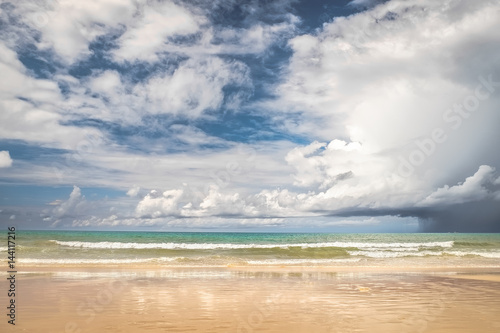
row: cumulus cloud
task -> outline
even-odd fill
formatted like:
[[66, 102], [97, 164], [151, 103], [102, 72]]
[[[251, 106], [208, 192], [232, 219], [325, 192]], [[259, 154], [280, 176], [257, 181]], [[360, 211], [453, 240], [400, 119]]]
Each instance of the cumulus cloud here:
[[[226, 216], [253, 218], [292, 218], [300, 216], [318, 217], [323, 216], [382, 216], [386, 215], [405, 216], [412, 216], [425, 221], [425, 226], [429, 228], [428, 219], [444, 217], [446, 211], [455, 211], [457, 204], [473, 205], [477, 201], [495, 200], [500, 192], [499, 186], [493, 187], [497, 179], [493, 167], [483, 165], [473, 176], [467, 178], [464, 183], [454, 186], [445, 186], [436, 190], [420, 188], [415, 183], [413, 188], [406, 185], [403, 177], [388, 179], [379, 182], [375, 181], [368, 184], [369, 178], [343, 183], [341, 181], [356, 179], [355, 176], [339, 179], [325, 190], [293, 191], [286, 189], [264, 190], [256, 194], [241, 196], [237, 193], [222, 190], [216, 186], [211, 187], [208, 193], [192, 193], [187, 189], [174, 189], [163, 192], [153, 191], [144, 197], [138, 204], [135, 211], [137, 218], [157, 219], [164, 218], [222, 217]], [[380, 223], [379, 219], [373, 217], [360, 220], [336, 220], [322, 223], [322, 225], [375, 225]], [[347, 149], [347, 145], [336, 142], [332, 145]], [[428, 210], [437, 206], [438, 211]]]
[[41, 216], [45, 222], [52, 222], [51, 226], [54, 227], [62, 223], [66, 219], [71, 218], [75, 218], [80, 215], [84, 213], [87, 208], [88, 208], [86, 199], [81, 193], [80, 187], [73, 186], [73, 190], [70, 194], [68, 199], [63, 201], [59, 200], [49, 203], [49, 205], [56, 206], [50, 210], [46, 210]]
[[61, 218], [71, 216], [82, 212], [82, 208], [85, 204], [86, 201], [84, 196], [82, 195], [79, 187], [74, 186], [72, 191], [69, 197], [66, 201], [62, 202], [56, 207], [52, 211], [54, 218]]
[[465, 202], [480, 201], [492, 195], [494, 191], [490, 187], [499, 181], [494, 177], [495, 169], [486, 165], [482, 165], [474, 175], [469, 177], [462, 183], [451, 187], [447, 185], [436, 190], [418, 204], [420, 206], [433, 206], [443, 204], [449, 205], [454, 204], [460, 204]]
[[11, 166], [13, 162], [10, 156], [9, 151], [0, 151], [0, 168], [6, 168]]
[[139, 216], [156, 217], [168, 215], [173, 215], [177, 214], [178, 210], [178, 205], [182, 195], [184, 191], [180, 190], [170, 190], [160, 193], [154, 189], [142, 199], [137, 206], [136, 211]]
[[162, 193], [154, 190], [145, 196], [138, 204], [135, 211], [137, 216], [142, 218], [175, 217], [225, 216], [242, 216], [246, 217], [260, 215], [254, 207], [243, 200], [238, 193], [224, 193], [215, 185], [211, 185], [207, 193], [200, 192], [195, 193], [189, 188], [167, 190]]
[[[383, 3], [368, 10], [348, 17], [337, 18], [315, 33], [298, 36], [290, 40], [289, 44], [293, 51], [288, 76], [277, 89], [280, 106], [286, 105], [289, 112], [301, 115], [301, 121], [283, 122], [289, 130], [318, 138], [318, 142], [291, 151], [286, 159], [295, 170], [295, 185], [311, 189], [302, 195], [310, 208], [331, 211], [339, 208], [354, 211], [361, 209], [374, 211], [390, 208], [394, 214], [409, 214], [409, 210], [422, 200], [446, 203], [480, 200], [486, 194], [480, 185], [469, 180], [461, 187], [446, 188], [444, 184], [455, 184], [466, 177], [484, 161], [493, 168], [500, 166], [500, 160], [484, 147], [500, 139], [498, 132], [493, 130], [492, 125], [500, 120], [497, 110], [500, 75], [498, 59], [492, 55], [498, 51], [498, 37], [490, 32], [499, 28], [498, 4], [494, 2], [468, 3], [450, 1], [447, 6], [431, 1], [395, 1]], [[350, 151], [339, 149], [330, 150], [321, 140], [337, 147], [353, 145]], [[480, 196], [473, 199], [474, 190]], [[354, 4], [366, 4], [359, 0]], [[270, 104], [277, 111], [277, 105]]]
[[[305, 121], [313, 121], [318, 117], [323, 120], [324, 130], [317, 134], [332, 140], [332, 133], [365, 143], [375, 150], [392, 148], [409, 143], [443, 123], [442, 117], [445, 110], [472, 93], [479, 75], [489, 75], [495, 70], [496, 58], [484, 55], [487, 42], [472, 51], [467, 51], [469, 60], [487, 58], [485, 63], [479, 63], [472, 68], [460, 67], [459, 51], [469, 50], [468, 43], [476, 34], [494, 44], [498, 38], [490, 32], [498, 25], [496, 6], [490, 2], [478, 3], [466, 9], [460, 8], [460, 2], [451, 2], [449, 8], [434, 2], [391, 1], [374, 9], [345, 18], [339, 18], [328, 24], [317, 34], [304, 35], [291, 39], [290, 44], [294, 52], [290, 65], [290, 75], [278, 91], [283, 97], [280, 103], [287, 102], [292, 110], [305, 111]], [[317, 123], [307, 128], [307, 123], [292, 129], [300, 131], [317, 130]], [[492, 104], [490, 100], [480, 107], [488, 110]], [[430, 31], [443, 31], [439, 34], [430, 34]]]

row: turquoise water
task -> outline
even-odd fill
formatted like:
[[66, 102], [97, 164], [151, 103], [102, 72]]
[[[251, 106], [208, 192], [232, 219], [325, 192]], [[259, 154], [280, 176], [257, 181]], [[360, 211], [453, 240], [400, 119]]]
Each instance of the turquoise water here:
[[173, 266], [211, 266], [242, 265], [383, 265], [427, 264], [465, 266], [500, 266], [500, 234], [376, 234], [246, 233], [187, 233], [143, 232], [95, 232], [73, 231], [17, 231], [16, 248], [18, 263], [31, 265], [82, 264], [108, 265], [117, 264], [143, 264]]

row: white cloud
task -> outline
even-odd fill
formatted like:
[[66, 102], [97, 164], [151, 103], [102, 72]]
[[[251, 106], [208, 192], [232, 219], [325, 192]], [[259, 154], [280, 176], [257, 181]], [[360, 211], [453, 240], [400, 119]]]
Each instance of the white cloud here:
[[10, 156], [9, 151], [0, 151], [0, 168], [6, 168], [11, 166], [13, 162], [13, 161]]
[[[316, 216], [342, 213], [340, 212], [386, 209], [396, 211], [416, 207], [426, 207], [440, 205], [449, 205], [477, 201], [497, 195], [500, 191], [495, 192], [486, 188], [494, 182], [494, 169], [488, 166], [481, 166], [475, 175], [466, 179], [464, 183], [451, 187], [445, 186], [435, 191], [429, 188], [425, 192], [417, 183], [407, 184], [405, 178], [388, 174], [384, 179], [372, 179], [379, 174], [377, 170], [365, 173], [335, 176], [326, 189], [311, 190], [304, 192], [291, 191], [286, 189], [263, 190], [259, 193], [243, 196], [231, 191], [223, 191], [214, 185], [207, 193], [194, 193], [187, 189], [173, 189], [160, 194], [155, 190], [142, 199], [137, 206], [136, 213], [138, 217], [207, 217], [216, 216], [273, 217]], [[336, 142], [331, 145], [347, 151], [349, 146]], [[363, 221], [367, 224], [377, 224], [378, 220]], [[328, 179], [328, 167], [323, 175]], [[348, 224], [336, 220], [337, 225]], [[329, 158], [329, 154], [322, 154], [323, 158]], [[349, 224], [359, 224], [363, 223], [358, 221]]]
[[[83, 3], [61, 0], [35, 3], [21, 2], [13, 6], [9, 14], [30, 26], [31, 30], [24, 25], [14, 26], [8, 29], [21, 29], [26, 36], [36, 35], [35, 29], [42, 34], [32, 40], [41, 50], [52, 49], [63, 63], [70, 64], [82, 59], [90, 54], [89, 45], [96, 37], [112, 33], [120, 36], [117, 41], [118, 48], [113, 51], [115, 55], [130, 62], [159, 60], [158, 55], [168, 52], [181, 54], [187, 59], [172, 67], [161, 68], [145, 82], [136, 85], [134, 79], [120, 76], [118, 72], [111, 70], [95, 73], [88, 79], [79, 80], [61, 71], [49, 79], [35, 79], [16, 57], [16, 43], [7, 40], [12, 49], [0, 44], [0, 68], [5, 78], [0, 85], [2, 99], [0, 123], [4, 125], [2, 129], [2, 138], [41, 142], [60, 148], [73, 149], [84, 139], [86, 134], [100, 135], [99, 131], [92, 129], [82, 129], [60, 124], [83, 118], [91, 118], [128, 125], [140, 123], [143, 116], [167, 114], [190, 118], [205, 116], [207, 112], [224, 107], [237, 110], [252, 92], [253, 87], [249, 77], [249, 69], [242, 62], [224, 60], [216, 54], [247, 53], [262, 53], [277, 40], [293, 31], [298, 19], [292, 15], [280, 16], [280, 23], [268, 25], [257, 20], [245, 28], [214, 27], [207, 17], [211, 12], [170, 1], [148, 2], [106, 0], [102, 1], [93, 0]], [[202, 37], [191, 42], [181, 43], [168, 38], [201, 33]], [[69, 85], [70, 96], [62, 96], [58, 86], [62, 83]], [[229, 94], [223, 88], [233, 84], [239, 88], [236, 92]], [[59, 138], [66, 138], [65, 143], [59, 142]], [[235, 4], [214, 4], [231, 6]]]
[[44, 144], [59, 148], [73, 149], [89, 135], [101, 136], [98, 130], [92, 129], [87, 129], [61, 125], [65, 119], [64, 100], [60, 92], [57, 82], [44, 79], [36, 79], [30, 76], [27, 70], [17, 58], [17, 54], [4, 44], [0, 42], [0, 70], [4, 78], [0, 82], [0, 94], [2, 98], [0, 102], [0, 139], [15, 139]]
[[305, 207], [301, 209], [315, 209], [334, 210], [351, 206], [356, 207], [364, 207], [403, 206], [409, 203], [425, 189], [419, 188], [417, 178], [403, 178], [395, 172], [395, 163], [387, 155], [374, 153], [358, 142], [347, 142], [336, 139], [327, 144], [315, 142], [307, 146], [294, 149], [288, 153], [286, 160], [295, 170], [293, 184], [310, 189], [307, 193], [303, 193], [301, 199], [297, 198], [297, 204]]
[[16, 3], [15, 11], [21, 20], [32, 28], [41, 32], [41, 40], [37, 46], [42, 49], [54, 49], [62, 62], [70, 64], [91, 54], [88, 45], [97, 37], [104, 34], [111, 29], [118, 29], [120, 25], [132, 20], [136, 9], [135, 1], [94, 0], [79, 2], [64, 0], [43, 2], [22, 2]]
[[237, 216], [254, 216], [259, 213], [253, 207], [249, 206], [245, 201], [241, 199], [238, 193], [222, 194], [216, 186], [212, 186], [210, 189], [208, 194], [199, 205], [201, 211], [196, 214], [197, 215], [205, 213], [216, 216], [234, 215]]
[[[276, 91], [282, 97], [264, 106], [269, 109], [301, 114], [300, 121], [284, 121], [290, 132], [305, 134], [319, 140], [305, 147], [299, 147], [287, 153], [287, 161], [294, 170], [294, 185], [306, 188], [306, 192], [267, 192], [273, 201], [285, 197], [301, 210], [327, 210], [387, 207], [398, 208], [410, 207], [446, 183], [454, 183], [463, 178], [468, 170], [478, 167], [477, 160], [488, 160], [493, 167], [500, 167], [500, 160], [484, 147], [500, 140], [500, 136], [491, 125], [500, 121], [497, 110], [500, 74], [497, 70], [499, 60], [491, 55], [500, 51], [499, 37], [491, 32], [500, 29], [498, 4], [494, 2], [463, 3], [459, 1], [450, 1], [445, 7], [442, 3], [430, 1], [403, 1], [393, 0], [356, 15], [336, 19], [315, 33], [294, 37], [289, 43], [293, 51], [287, 75]], [[401, 172], [402, 159], [416, 161], [408, 175]], [[462, 110], [471, 109], [472, 101], [479, 101], [475, 111], [466, 111], [463, 116], [454, 111], [455, 105], [462, 104]], [[429, 142], [436, 132], [442, 140]], [[486, 77], [495, 82], [488, 86], [483, 83]], [[485, 95], [477, 97], [478, 91]]]
[[69, 218], [74, 218], [84, 214], [88, 211], [89, 206], [79, 187], [73, 185], [73, 189], [68, 199], [64, 201], [57, 200], [48, 204], [52, 206], [56, 206], [50, 210], [44, 210], [40, 215], [45, 222], [52, 222], [51, 227], [54, 227], [59, 225]]
[[[270, 46], [279, 41], [290, 37], [295, 33], [296, 25], [300, 22], [298, 18], [289, 14], [284, 22], [268, 25], [257, 23], [245, 29], [241, 28], [224, 28], [216, 30], [211, 29], [204, 31], [204, 35], [201, 45], [193, 47], [191, 51], [197, 53], [201, 52], [215, 54], [223, 54], [227, 53], [236, 54], [263, 54]], [[214, 39], [221, 41], [217, 44], [208, 42]]]
[[488, 185], [495, 184], [494, 179], [495, 169], [487, 165], [482, 165], [474, 175], [469, 177], [462, 183], [451, 187], [447, 185], [436, 190], [419, 203], [417, 206], [425, 206], [423, 207], [431, 206], [444, 205], [459, 204], [467, 202], [480, 201], [489, 197], [492, 192], [487, 187]]
[[85, 197], [81, 193], [80, 187], [74, 186], [72, 191], [68, 199], [57, 206], [52, 210], [52, 216], [58, 219], [82, 213], [82, 209], [86, 202]]
[[153, 218], [173, 216], [184, 217], [215, 216], [225, 216], [229, 215], [242, 216], [255, 216], [256, 214], [252, 207], [247, 205], [245, 201], [240, 198], [239, 194], [235, 193], [230, 194], [222, 193], [216, 185], [211, 185], [207, 193], [194, 193], [190, 188], [168, 190], [160, 194], [158, 191], [154, 190], [145, 196], [138, 204], [136, 208], [136, 216], [142, 218]]
[[[55, 162], [51, 159], [35, 163], [23, 160], [16, 161], [16, 168], [10, 168], [7, 175], [11, 180], [19, 180], [48, 185], [52, 184], [67, 185], [84, 182], [85, 186], [114, 188], [125, 192], [134, 187], [139, 186], [146, 192], [155, 188], [163, 189], [182, 188], [184, 182], [195, 196], [205, 196], [212, 185], [218, 186], [226, 192], [236, 191], [243, 195], [252, 192], [258, 192], [267, 184], [283, 186], [291, 181], [289, 174], [292, 170], [284, 163], [284, 154], [292, 145], [288, 142], [265, 142], [251, 145], [243, 144], [232, 145], [228, 148], [215, 151], [194, 147], [187, 152], [165, 153], [165, 140], [138, 142], [140, 146], [144, 145], [151, 152], [130, 152], [124, 147], [115, 145], [106, 147], [104, 143], [95, 142], [90, 137], [79, 151], [69, 153], [57, 158]], [[196, 144], [216, 144], [221, 143], [199, 135], [188, 136], [190, 132], [186, 131], [181, 135], [187, 135], [186, 140], [191, 139]], [[92, 177], [87, 176], [92, 172]]]
[[113, 96], [116, 91], [120, 89], [122, 84], [121, 79], [119, 73], [113, 70], [108, 70], [91, 79], [90, 84], [91, 90], [97, 93], [103, 94], [106, 96]]
[[[284, 98], [278, 103], [286, 103], [293, 110], [307, 110], [305, 120], [313, 121], [318, 117], [323, 120], [323, 129], [318, 129], [318, 124], [310, 128], [323, 138], [331, 140], [334, 134], [364, 143], [378, 150], [395, 147], [409, 142], [443, 122], [442, 115], [446, 109], [470, 93], [470, 85], [477, 81], [477, 76], [490, 74], [496, 60], [492, 57], [486, 59], [489, 65], [482, 63], [474, 68], [459, 66], [458, 51], [467, 49], [470, 57], [484, 57], [481, 47], [472, 51], [466, 46], [473, 36], [478, 35], [494, 44], [499, 39], [490, 32], [498, 27], [498, 12], [493, 4], [487, 2], [477, 3], [466, 12], [455, 13], [459, 2], [450, 2], [449, 6], [427, 1], [392, 1], [371, 10], [345, 18], [339, 18], [328, 24], [316, 35], [304, 35], [291, 39], [290, 45], [294, 51], [290, 66], [290, 74], [278, 91]], [[293, 129], [297, 131], [310, 130], [305, 124]], [[460, 80], [464, 75], [468, 75], [466, 83]]]
[[[295, 31], [300, 20], [292, 14], [281, 15], [275, 16], [276, 24], [266, 24], [258, 20], [246, 22], [245, 27], [239, 28], [214, 25], [209, 19], [212, 9], [191, 8], [187, 3], [183, 5], [169, 1], [163, 1], [157, 3], [153, 2], [148, 6], [141, 7], [139, 16], [127, 24], [127, 31], [118, 39], [119, 49], [112, 51], [116, 61], [143, 61], [154, 62], [168, 54], [178, 54], [191, 57], [203, 57], [212, 55], [243, 54], [264, 54], [270, 46], [279, 41], [290, 37]], [[182, 43], [176, 41], [180, 36], [188, 42]], [[253, 3], [251, 7], [259, 6], [260, 4]], [[233, 7], [236, 3], [225, 3]], [[248, 11], [258, 11], [255, 8]]]
[[[202, 4], [197, 8], [187, 3], [170, 1], [94, 0], [79, 2], [64, 0], [43, 2], [17, 2], [13, 12], [17, 19], [41, 34], [41, 38], [33, 39], [40, 49], [54, 50], [62, 63], [71, 64], [91, 55], [90, 45], [97, 37], [109, 34], [120, 35], [116, 42], [119, 47], [112, 51], [113, 60], [120, 62], [133, 62], [138, 61], [155, 62], [162, 58], [166, 52], [191, 55], [262, 53], [277, 40], [290, 35], [299, 21], [297, 17], [290, 14], [275, 16], [275, 24], [264, 24], [257, 20], [245, 28], [230, 28], [215, 26], [210, 22], [209, 17], [213, 8], [208, 4]], [[212, 3], [212, 7], [224, 6], [233, 7], [234, 3]], [[187, 39], [190, 43], [180, 43], [175, 40], [180, 37]], [[286, 7], [286, 1], [281, 4], [276, 1], [276, 6]], [[34, 30], [23, 31], [24, 36]], [[254, 3], [251, 7], [260, 6]], [[250, 7], [249, 14], [253, 11]], [[25, 26], [20, 28], [27, 30]]]
[[141, 200], [137, 206], [136, 211], [139, 216], [148, 216], [154, 218], [162, 216], [170, 215], [174, 215], [178, 214], [179, 209], [178, 205], [181, 198], [183, 194], [183, 190], [169, 190], [162, 193], [158, 193], [158, 191], [154, 190], [149, 193]]
[[[117, 215], [112, 215], [108, 217], [102, 217], [90, 216], [86, 218], [78, 218], [73, 220], [71, 224], [72, 227], [82, 228], [89, 227], [115, 227], [121, 225], [130, 225], [127, 220], [120, 220]], [[135, 224], [137, 226], [137, 220]]]
[[95, 135], [101, 136], [100, 131], [93, 129], [87, 129], [70, 126], [64, 126], [59, 123], [64, 119], [61, 115], [57, 113], [55, 108], [49, 105], [37, 106], [25, 101], [17, 99], [5, 99], [0, 102], [0, 127], [1, 131], [0, 138], [5, 139], [13, 139], [22, 140], [34, 143], [43, 143], [53, 147], [71, 149], [76, 149], [79, 143], [84, 142], [86, 137]]
[[[294, 184], [303, 187], [309, 187], [312, 185], [319, 185], [320, 189], [327, 188], [340, 181], [356, 176], [366, 176], [366, 173], [373, 174], [380, 170], [380, 166], [377, 167], [376, 158], [365, 153], [364, 148], [359, 142], [352, 142], [348, 143], [341, 140], [335, 139], [328, 144], [316, 142], [304, 147], [298, 147], [289, 152], [286, 157], [286, 161], [296, 170]], [[366, 162], [370, 162], [370, 167], [367, 168]]]
[[138, 60], [154, 62], [158, 60], [158, 52], [163, 51], [169, 37], [182, 36], [193, 34], [200, 30], [200, 24], [206, 23], [206, 19], [195, 15], [184, 8], [170, 1], [163, 1], [161, 2], [150, 2], [151, 6], [144, 6], [138, 16], [133, 19], [127, 27], [127, 31], [118, 39], [119, 48], [113, 52], [115, 59], [120, 60], [134, 61]]
[[4, 78], [0, 83], [0, 93], [3, 99], [9, 98], [21, 97], [38, 102], [49, 104], [55, 100], [59, 100], [61, 96], [56, 82], [42, 79], [35, 79], [29, 76], [25, 67], [18, 59], [16, 52], [6, 46], [4, 43], [0, 42], [0, 69]]
[[[208, 112], [222, 108], [237, 109], [242, 102], [251, 94], [253, 87], [250, 78], [250, 70], [244, 63], [237, 61], [231, 61], [212, 56], [193, 58], [181, 62], [173, 72], [166, 69], [156, 71], [146, 81], [138, 83], [131, 83], [130, 78], [120, 75], [117, 71], [109, 70], [95, 74], [84, 82], [89, 90], [82, 89], [82, 85], [78, 83], [71, 83], [72, 98], [61, 105], [66, 108], [78, 111], [79, 116], [114, 122], [127, 126], [131, 125], [136, 126], [142, 123], [143, 117], [166, 114], [178, 117], [193, 119], [207, 117]], [[229, 93], [224, 90], [227, 86], [238, 87], [237, 91]]]
[[134, 197], [136, 197], [139, 193], [141, 189], [139, 186], [135, 186], [131, 188], [126, 192], [127, 196]]
[[164, 74], [153, 77], [144, 84], [136, 86], [134, 90], [139, 96], [144, 96], [146, 101], [150, 102], [147, 113], [156, 114], [169, 114], [180, 115], [190, 118], [199, 118], [204, 112], [221, 108], [225, 95], [223, 88], [230, 84], [238, 86], [242, 90], [251, 88], [251, 82], [249, 78], [249, 69], [243, 63], [236, 61], [226, 61], [216, 57], [209, 57], [202, 58], [194, 58], [182, 63], [172, 75]]

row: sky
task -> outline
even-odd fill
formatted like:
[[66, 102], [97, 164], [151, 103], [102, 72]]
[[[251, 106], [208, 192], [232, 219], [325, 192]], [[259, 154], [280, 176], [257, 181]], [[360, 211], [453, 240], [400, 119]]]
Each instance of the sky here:
[[86, 230], [338, 232], [500, 232], [500, 107], [500, 0], [426, 0], [355, 1], [124, 0], [2, 0], [0, 10], [0, 224], [21, 229]]

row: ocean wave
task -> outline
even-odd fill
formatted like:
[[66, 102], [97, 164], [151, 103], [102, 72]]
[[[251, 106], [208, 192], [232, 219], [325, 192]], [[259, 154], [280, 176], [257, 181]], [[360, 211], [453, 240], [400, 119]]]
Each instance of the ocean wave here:
[[100, 264], [111, 265], [116, 264], [116, 265], [139, 264], [161, 264], [172, 265], [181, 264], [179, 265], [192, 264], [201, 265], [206, 264], [225, 265], [227, 261], [235, 262], [236, 261], [245, 262], [245, 260], [238, 258], [221, 258], [217, 256], [185, 257], [180, 256], [175, 257], [157, 257], [137, 259], [138, 258], [118, 259], [106, 259], [98, 258], [93, 259], [85, 258], [87, 259], [53, 258], [27, 258], [19, 259], [19, 263], [23, 264], [44, 265], [89, 265]]
[[19, 259], [18, 262], [24, 264], [55, 264], [64, 265], [68, 264], [73, 265], [77, 265], [108, 264], [122, 264], [145, 263], [154, 259], [31, 259], [27, 258], [25, 259]]
[[479, 256], [487, 258], [500, 258], [500, 252], [487, 252], [469, 251], [471, 252], [463, 251], [446, 251], [445, 253], [449, 255], [460, 256], [460, 257], [465, 256]]
[[409, 257], [439, 256], [447, 255], [460, 257], [469, 256], [478, 256], [486, 258], [500, 258], [500, 252], [496, 252], [462, 251], [429, 251], [407, 252], [375, 251], [346, 251], [352, 256], [361, 256], [373, 258], [386, 258]]
[[484, 242], [471, 242], [459, 241], [455, 241], [455, 245], [458, 246], [477, 247], [487, 247], [496, 245], [494, 243]]
[[438, 256], [443, 255], [444, 251], [437, 251], [435, 252], [431, 251], [409, 252], [401, 252], [379, 251], [346, 251], [352, 256], [361, 256], [373, 258], [386, 258], [409, 257], [415, 257], [434, 256]]
[[192, 250], [233, 249], [249, 249], [258, 248], [262, 249], [299, 247], [304, 248], [325, 248], [329, 247], [346, 248], [356, 248], [360, 249], [367, 248], [372, 249], [372, 248], [393, 250], [400, 249], [431, 248], [439, 247], [444, 248], [449, 248], [453, 247], [454, 241], [436, 242], [410, 243], [372, 243], [350, 242], [333, 242], [311, 243], [275, 244], [254, 244], [210, 243], [152, 243], [98, 242], [64, 241], [52, 240], [50, 241], [62, 246], [79, 248], [102, 249], [155, 249], [178, 250]]
[[382, 248], [370, 247], [372, 248], [366, 247], [368, 248], [360, 248], [364, 251], [384, 251], [403, 252], [415, 252], [419, 251], [419, 248], [417, 247], [409, 247], [391, 248]]

